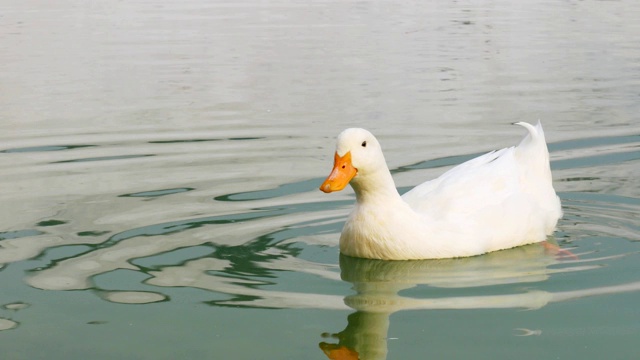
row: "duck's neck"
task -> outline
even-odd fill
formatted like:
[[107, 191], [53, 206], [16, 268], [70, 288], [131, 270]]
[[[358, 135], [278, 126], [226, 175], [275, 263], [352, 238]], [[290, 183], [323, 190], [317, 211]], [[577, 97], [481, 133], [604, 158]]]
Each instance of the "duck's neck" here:
[[387, 167], [378, 169], [374, 173], [364, 174], [359, 174], [350, 182], [355, 192], [358, 203], [362, 204], [369, 203], [373, 201], [383, 200], [387, 202], [391, 200], [401, 200], [401, 199], [389, 170]]

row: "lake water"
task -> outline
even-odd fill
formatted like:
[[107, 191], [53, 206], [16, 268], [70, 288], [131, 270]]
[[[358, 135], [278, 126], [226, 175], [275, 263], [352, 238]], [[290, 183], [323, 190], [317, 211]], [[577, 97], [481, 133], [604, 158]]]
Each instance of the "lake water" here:
[[[1, 359], [518, 359], [637, 359], [640, 353], [640, 91], [640, 2], [634, 1], [268, 1], [140, 0], [103, 2], [10, 0], [0, 5], [0, 355]], [[316, 189], [331, 169], [336, 136], [344, 127], [363, 126], [378, 136], [401, 193], [484, 151], [516, 144], [525, 132], [510, 122], [542, 119], [551, 153], [554, 182], [565, 211], [553, 241], [576, 256], [546, 252], [539, 244], [461, 260], [387, 262], [339, 257], [337, 244], [340, 230], [355, 198], [351, 189], [326, 195]]]

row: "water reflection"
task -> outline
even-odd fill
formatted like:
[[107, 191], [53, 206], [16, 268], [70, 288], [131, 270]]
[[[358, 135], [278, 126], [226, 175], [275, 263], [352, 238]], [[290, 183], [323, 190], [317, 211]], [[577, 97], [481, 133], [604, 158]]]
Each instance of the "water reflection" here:
[[[341, 278], [353, 284], [356, 294], [344, 298], [345, 304], [357, 311], [347, 316], [347, 325], [342, 331], [322, 334], [325, 339], [318, 346], [329, 359], [359, 359], [363, 360], [386, 359], [388, 351], [387, 345], [391, 314], [400, 310], [421, 309], [463, 309], [514, 308], [537, 309], [550, 303], [583, 297], [640, 290], [640, 282], [604, 287], [562, 292], [551, 292], [537, 289], [504, 294], [472, 295], [454, 295], [456, 291], [449, 292], [437, 291], [420, 298], [401, 295], [403, 291], [423, 284], [436, 288], [465, 289], [472, 287], [488, 287], [496, 285], [544, 282], [552, 273], [598, 269], [603, 258], [595, 258], [579, 260], [562, 260], [555, 254], [550, 254], [540, 243], [524, 247], [496, 252], [473, 258], [414, 261], [385, 261], [353, 258], [345, 256], [340, 256]], [[539, 335], [539, 330], [517, 329], [517, 336]], [[429, 293], [428, 288], [423, 292]]]
[[168, 301], [168, 297], [162, 294], [154, 292], [132, 291], [99, 291], [98, 293], [103, 299], [113, 303], [134, 304], [146, 304], [160, 302], [164, 301]]
[[[16, 329], [20, 324], [20, 323], [9, 318], [0, 317], [0, 331], [7, 330]], [[22, 302], [16, 302], [14, 303], [10, 303], [2, 305], [2, 309], [7, 310], [13, 313], [30, 307], [30, 304]]]
[[19, 323], [9, 319], [0, 318], [0, 331], [13, 329], [17, 327], [18, 327]]
[[[635, 171], [631, 161], [637, 157], [637, 136], [593, 138], [593, 145], [575, 141], [552, 143], [550, 147], [566, 151], [551, 154], [565, 214], [556, 236], [563, 249], [570, 248], [578, 258], [551, 252], [538, 244], [471, 258], [396, 262], [341, 257], [337, 263], [337, 235], [353, 202], [349, 192], [331, 200], [314, 196], [321, 178], [307, 177], [263, 184], [257, 189], [234, 184], [235, 188], [213, 189], [209, 182], [165, 181], [143, 186], [131, 186], [124, 182], [117, 192], [110, 188], [107, 193], [88, 193], [51, 211], [47, 216], [34, 215], [20, 227], [0, 232], [0, 265], [33, 261], [26, 269], [28, 286], [45, 290], [84, 290], [110, 303], [143, 305], [170, 301], [185, 289], [203, 290], [199, 302], [215, 307], [282, 309], [322, 309], [348, 311], [346, 327], [324, 328], [322, 338], [306, 339], [330, 359], [386, 359], [390, 332], [394, 326], [391, 315], [402, 310], [538, 309], [551, 303], [590, 296], [640, 290], [640, 284], [631, 278], [614, 285], [611, 276], [605, 284], [582, 283], [573, 290], [566, 284], [560, 288], [567, 291], [548, 290], [547, 284], [554, 275], [596, 271], [600, 274], [635, 252], [635, 247], [619, 247], [638, 239], [637, 217], [640, 212], [637, 189], [627, 186], [627, 170]], [[476, 155], [469, 154], [418, 161], [392, 169], [395, 177], [423, 178], [420, 172], [441, 171], [440, 167], [452, 166]], [[103, 153], [82, 155], [99, 147], [83, 147], [70, 158], [48, 159], [48, 165], [108, 163], [112, 161], [133, 161], [128, 155], [107, 161], [85, 161], [102, 158]], [[624, 177], [606, 169], [583, 171], [582, 166], [594, 167], [605, 158], [611, 166], [624, 166]], [[0, 329], [19, 329], [19, 322], [0, 312]], [[538, 336], [540, 329], [513, 328], [513, 336]], [[613, 239], [622, 244], [608, 252], [597, 244]], [[154, 145], [206, 144], [210, 141], [172, 141]], [[150, 162], [162, 157], [162, 151], [138, 151], [156, 155], [148, 157]], [[57, 155], [65, 151], [46, 150]], [[595, 238], [594, 244], [582, 241]]]
[[546, 280], [551, 273], [559, 271], [574, 271], [598, 267], [595, 265], [575, 265], [560, 269], [553, 269], [549, 266], [558, 262], [556, 257], [545, 252], [544, 247], [535, 244], [523, 247], [470, 258], [415, 261], [383, 261], [340, 256], [341, 278], [352, 283], [356, 294], [345, 297], [345, 303], [357, 311], [348, 315], [346, 328], [329, 336], [338, 341], [334, 344], [327, 339], [318, 345], [329, 359], [386, 359], [388, 350], [387, 345], [391, 314], [397, 311], [408, 309], [440, 309], [506, 307], [541, 307], [549, 300], [541, 293], [526, 293], [518, 299], [511, 294], [490, 296], [444, 296], [439, 292], [436, 298], [415, 298], [400, 295], [401, 291], [421, 285], [444, 288], [464, 288], [519, 283], [532, 283]]
[[[330, 334], [326, 333], [322, 336], [329, 339], [320, 343], [319, 347], [329, 359], [336, 360], [351, 360], [386, 359], [387, 353], [387, 333], [389, 326], [389, 314], [363, 311], [357, 311], [349, 315], [347, 319], [348, 324], [345, 329], [337, 333]], [[337, 343], [332, 342], [337, 339]]]
[[[230, 295], [232, 298], [209, 300], [210, 305], [279, 308], [355, 309], [369, 313], [387, 313], [412, 308], [429, 309], [508, 307], [537, 308], [555, 296], [542, 291], [522, 294], [497, 294], [482, 297], [454, 296], [430, 299], [401, 296], [401, 292], [419, 285], [442, 288], [466, 288], [543, 282], [556, 273], [593, 269], [607, 262], [605, 257], [582, 256], [579, 261], [560, 261], [539, 246], [525, 247], [474, 258], [401, 263], [342, 259], [339, 268], [334, 259], [314, 261], [304, 253], [325, 248], [335, 252], [336, 234], [353, 200], [340, 197], [333, 201], [309, 201], [321, 178], [307, 178], [256, 190], [226, 193], [206, 198], [219, 207], [194, 206], [191, 196], [202, 192], [198, 186], [169, 186], [165, 184], [149, 189], [109, 195], [94, 195], [65, 210], [64, 215], [37, 219], [30, 228], [1, 232], [0, 264], [41, 257], [46, 260], [44, 265], [30, 270], [27, 283], [33, 287], [48, 290], [68, 290], [91, 289], [107, 301], [123, 303], [154, 303], [170, 299], [161, 288], [192, 287]], [[611, 172], [585, 177], [575, 167], [596, 163], [603, 152], [611, 155], [612, 164], [623, 164], [636, 155], [638, 136], [625, 136], [594, 138], [589, 144], [575, 140], [550, 144], [551, 149], [567, 149], [551, 163], [565, 191], [560, 193], [565, 211], [565, 222], [571, 224], [573, 235], [557, 234], [568, 245], [582, 232], [611, 235], [631, 240], [639, 238], [635, 223], [640, 207], [634, 192], [627, 196], [605, 194], [588, 190], [594, 180], [603, 185], [612, 179]], [[283, 288], [281, 275], [289, 273], [301, 275], [306, 283], [311, 277], [323, 281], [339, 281], [340, 272], [343, 279], [354, 284], [357, 294], [344, 298], [344, 293], [318, 293], [311, 288], [299, 291]], [[103, 289], [96, 285], [96, 279], [116, 271], [132, 271], [146, 275], [144, 285], [154, 286], [152, 290]], [[396, 176], [458, 164], [475, 154], [422, 161], [392, 169]], [[108, 203], [110, 213], [88, 218], [97, 203]], [[214, 209], [221, 215], [203, 216]], [[150, 225], [127, 227], [144, 221]], [[78, 223], [80, 219], [89, 220], [86, 224]], [[147, 206], [151, 199], [156, 205]], [[73, 159], [94, 158], [81, 156]]]
[[[120, 1], [106, 7], [95, 1], [7, 1], [2, 11], [0, 130], [0, 284], [0, 329], [16, 329], [2, 335], [3, 358], [49, 358], [264, 358], [263, 349], [278, 349], [282, 358], [324, 357], [317, 343], [331, 356], [384, 357], [389, 331], [401, 326], [388, 314], [405, 309], [533, 308], [574, 297], [636, 290], [640, 208], [638, 63], [638, 1], [537, 1], [518, 6], [509, 1], [441, 2], [429, 7], [422, 2], [312, 1]], [[353, 200], [348, 192], [328, 200], [317, 191], [337, 132], [347, 126], [367, 127], [381, 135], [398, 184], [403, 190], [497, 144], [510, 145], [514, 130], [507, 123], [541, 118], [549, 134], [553, 170], [566, 215], [555, 238], [579, 255], [579, 260], [561, 259], [536, 247], [510, 253], [516, 261], [494, 258], [399, 264], [337, 262], [337, 235]], [[634, 295], [617, 297], [611, 329], [629, 329], [630, 336], [605, 337], [604, 344], [583, 331], [565, 358], [599, 358], [632, 351], [638, 323]], [[543, 330], [542, 342], [558, 327], [541, 311], [541, 325], [514, 324], [513, 336]], [[262, 322], [269, 330], [292, 314], [304, 314], [304, 328], [256, 333]], [[571, 322], [603, 311], [583, 303], [564, 313]], [[480, 346], [471, 346], [459, 358], [488, 357]], [[423, 343], [407, 347], [408, 359], [424, 354]], [[566, 343], [566, 337], [539, 344], [541, 348]], [[440, 312], [413, 311], [418, 321]], [[484, 323], [468, 323], [470, 332], [481, 333]], [[482, 347], [501, 346], [505, 339], [489, 339]], [[340, 311], [259, 310], [254, 309], [336, 309]], [[210, 336], [217, 324], [227, 336]], [[500, 316], [494, 320], [504, 326], [510, 316]], [[317, 321], [345, 315], [334, 323]], [[255, 349], [237, 357], [237, 349]], [[139, 326], [117, 326], [126, 320]]]
[[[137, 305], [169, 302], [185, 288], [204, 290], [199, 302], [215, 307], [278, 309], [323, 309], [345, 311], [347, 324], [323, 328], [307, 340], [320, 355], [332, 359], [385, 359], [388, 353], [389, 331], [394, 328], [392, 314], [406, 310], [538, 309], [551, 303], [598, 295], [640, 291], [640, 282], [609, 277], [604, 285], [585, 281], [579, 285], [560, 285], [564, 291], [549, 290], [546, 285], [554, 275], [596, 271], [600, 274], [631, 256], [637, 256], [635, 247], [624, 245], [638, 239], [637, 220], [640, 210], [636, 187], [627, 187], [628, 175], [617, 176], [615, 171], [590, 171], [586, 177], [581, 166], [595, 167], [605, 153], [610, 166], [625, 166], [625, 170], [636, 171], [629, 159], [637, 157], [637, 136], [596, 138], [600, 148], [570, 142], [553, 143], [550, 148], [572, 148], [555, 155], [554, 166], [565, 214], [556, 236], [563, 249], [570, 248], [578, 258], [552, 252], [537, 244], [471, 258], [397, 262], [340, 257], [337, 264], [337, 234], [353, 202], [348, 193], [330, 201], [313, 197], [321, 178], [295, 179], [253, 189], [229, 189], [207, 192], [208, 183], [173, 182], [141, 187], [124, 186], [116, 193], [88, 195], [47, 216], [38, 216], [18, 228], [0, 232], [0, 266], [34, 260], [39, 266], [27, 267], [26, 283], [34, 288], [46, 290], [84, 290], [110, 303]], [[422, 161], [394, 168], [394, 176], [402, 178], [406, 173], [420, 179], [415, 173], [453, 165], [475, 155], [471, 154]], [[16, 306], [6, 306], [0, 317], [0, 330], [19, 329], [24, 321], [7, 316]], [[512, 336], [538, 336], [541, 329], [513, 328]], [[597, 244], [618, 240], [618, 247], [608, 251]], [[74, 159], [96, 159], [100, 156], [74, 156]], [[583, 241], [594, 238], [593, 243]]]

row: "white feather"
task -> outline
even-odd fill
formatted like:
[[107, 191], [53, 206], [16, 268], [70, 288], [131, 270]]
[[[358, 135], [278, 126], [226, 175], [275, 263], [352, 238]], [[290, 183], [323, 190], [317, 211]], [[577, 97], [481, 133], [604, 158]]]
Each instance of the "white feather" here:
[[[339, 155], [351, 152], [353, 166], [357, 169], [357, 174], [350, 182], [356, 193], [357, 202], [345, 225], [340, 238], [340, 251], [349, 256], [391, 260], [466, 257], [541, 241], [553, 232], [558, 220], [562, 215], [560, 202], [553, 188], [547, 148], [541, 123], [536, 126], [520, 122], [529, 131], [518, 146], [494, 151], [470, 160], [453, 168], [435, 179], [419, 185], [402, 196], [398, 194], [378, 142], [372, 134], [363, 129], [346, 129], [338, 138], [337, 151]], [[366, 148], [360, 145], [367, 140]]]

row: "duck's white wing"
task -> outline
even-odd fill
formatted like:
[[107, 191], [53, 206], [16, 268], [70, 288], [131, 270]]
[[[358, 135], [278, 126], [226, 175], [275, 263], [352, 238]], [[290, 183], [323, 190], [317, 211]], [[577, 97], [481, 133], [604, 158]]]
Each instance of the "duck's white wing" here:
[[420, 185], [403, 195], [403, 199], [417, 212], [427, 215], [432, 220], [471, 226], [471, 223], [490, 222], [485, 225], [498, 224], [503, 227], [510, 223], [514, 226], [527, 226], [528, 219], [533, 222], [552, 225], [536, 225], [551, 231], [557, 220], [561, 216], [560, 203], [553, 189], [547, 148], [541, 125], [534, 126], [524, 123], [517, 123], [527, 129], [528, 133], [517, 147], [511, 147], [492, 152], [470, 160], [448, 171], [438, 178]]
[[438, 216], [444, 216], [444, 214], [469, 214], [481, 207], [499, 203], [505, 198], [516, 192], [518, 188], [517, 179], [517, 165], [514, 158], [514, 146], [491, 152], [470, 160], [451, 169], [436, 179], [423, 183], [401, 196], [416, 212], [423, 213], [437, 212]]

